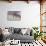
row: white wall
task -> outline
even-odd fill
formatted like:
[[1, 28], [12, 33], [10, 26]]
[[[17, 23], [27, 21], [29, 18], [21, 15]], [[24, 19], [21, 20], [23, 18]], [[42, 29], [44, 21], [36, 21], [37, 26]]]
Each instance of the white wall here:
[[[10, 3], [6, 2], [0, 2], [0, 26], [5, 27], [12, 27], [10, 26], [15, 27], [29, 27], [36, 26], [40, 26], [40, 4], [39, 3], [34, 1], [35, 2], [31, 1], [28, 5], [26, 2], [14, 2]], [[8, 21], [7, 18], [7, 12], [9, 11], [21, 11], [21, 21]]]

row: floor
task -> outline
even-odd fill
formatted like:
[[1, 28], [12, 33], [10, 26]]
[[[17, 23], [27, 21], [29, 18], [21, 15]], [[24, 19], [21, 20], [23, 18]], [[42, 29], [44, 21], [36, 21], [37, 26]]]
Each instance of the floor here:
[[5, 44], [5, 46], [46, 46], [45, 42], [44, 44], [42, 40], [40, 40], [36, 41], [38, 40], [34, 41], [33, 43], [20, 43], [15, 45]]
[[36, 41], [38, 40], [34, 41], [33, 43], [26, 43], [21, 45], [24, 46], [46, 46], [45, 42], [44, 44], [42, 40]]

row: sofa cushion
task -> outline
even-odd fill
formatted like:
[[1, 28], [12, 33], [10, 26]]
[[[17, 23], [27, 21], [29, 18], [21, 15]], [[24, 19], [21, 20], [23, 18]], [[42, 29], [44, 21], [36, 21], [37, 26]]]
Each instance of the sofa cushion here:
[[20, 33], [21, 29], [19, 28], [14, 28], [14, 33]]
[[[27, 35], [23, 35], [15, 33], [15, 34], [9, 36], [10, 39], [13, 40], [11, 39], [20, 40], [20, 42], [33, 42], [31, 41], [35, 39], [33, 38], [35, 37]], [[24, 40], [25, 41], [23, 41], [23, 40]]]
[[9, 27], [8, 32], [12, 34], [14, 34], [14, 27]]

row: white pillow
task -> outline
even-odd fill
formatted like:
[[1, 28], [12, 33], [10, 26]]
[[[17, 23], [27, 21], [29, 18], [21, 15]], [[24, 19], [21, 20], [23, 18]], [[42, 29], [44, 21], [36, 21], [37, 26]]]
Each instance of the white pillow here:
[[3, 35], [9, 35], [10, 33], [9, 34], [8, 29], [4, 29], [3, 31]]
[[21, 33], [24, 35], [27, 31], [27, 29], [21, 29]]

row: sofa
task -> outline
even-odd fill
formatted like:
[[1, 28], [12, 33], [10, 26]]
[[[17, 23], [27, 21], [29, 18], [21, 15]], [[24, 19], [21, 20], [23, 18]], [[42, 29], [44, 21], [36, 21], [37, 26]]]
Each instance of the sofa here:
[[[8, 27], [8, 32], [10, 32], [10, 35], [6, 37], [5, 35], [5, 40], [9, 39], [11, 40], [15, 39], [13, 40], [20, 40], [21, 43], [32, 43], [34, 40], [34, 38], [32, 34], [33, 31], [31, 29], [27, 28], [18, 28], [10, 27], [9, 29]], [[22, 33], [22, 31], [23, 31], [23, 32]]]

